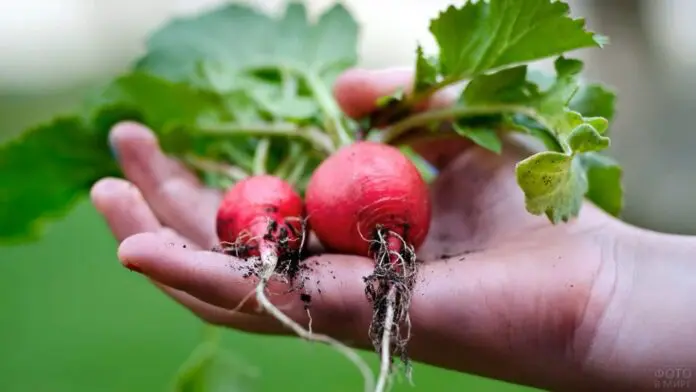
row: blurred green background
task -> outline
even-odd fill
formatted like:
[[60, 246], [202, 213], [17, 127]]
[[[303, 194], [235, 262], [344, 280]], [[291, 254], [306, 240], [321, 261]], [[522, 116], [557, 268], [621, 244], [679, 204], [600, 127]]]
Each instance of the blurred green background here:
[[[202, 324], [185, 310], [161, 294], [139, 276], [122, 269], [115, 257], [116, 244], [91, 206], [85, 201], [62, 222], [51, 225], [46, 236], [38, 243], [0, 249], [0, 392], [165, 392], [175, 372], [199, 340]], [[620, 94], [618, 117], [613, 127], [614, 140], [613, 153], [626, 167], [627, 207], [624, 219], [644, 227], [673, 232], [696, 234], [696, 217], [691, 212], [696, 190], [692, 169], [696, 166], [696, 136], [692, 120], [696, 102], [696, 29], [684, 15], [696, 15], [696, 2], [689, 0], [655, 0], [571, 1], [575, 13], [587, 17], [591, 27], [611, 37], [612, 45], [607, 50], [580, 54], [588, 63], [588, 76], [613, 85]], [[91, 2], [87, 0], [25, 0], [0, 4], [0, 138], [8, 137], [26, 126], [72, 108], [89, 87], [121, 70], [139, 53], [144, 35], [173, 14], [190, 12], [220, 1], [193, 0], [137, 2], [133, 0]], [[231, 369], [244, 391], [356, 391], [361, 387], [359, 375], [341, 356], [325, 348], [286, 338], [270, 338], [229, 331], [223, 337], [235, 360]], [[365, 67], [409, 65], [416, 39], [426, 42], [427, 19], [451, 1], [357, 0], [346, 2], [365, 27], [361, 47]], [[524, 391], [529, 389], [416, 364], [414, 388], [402, 382], [396, 391]], [[272, 10], [283, 2], [256, 0], [256, 4]], [[331, 1], [309, 1], [315, 11], [326, 7]], [[398, 9], [402, 17], [385, 19], [384, 15]], [[374, 355], [364, 355], [376, 367]]]

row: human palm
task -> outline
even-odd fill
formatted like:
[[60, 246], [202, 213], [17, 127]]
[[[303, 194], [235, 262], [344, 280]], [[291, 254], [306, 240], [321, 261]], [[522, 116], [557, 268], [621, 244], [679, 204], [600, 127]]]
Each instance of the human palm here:
[[[413, 333], [408, 348], [413, 359], [452, 369], [548, 388], [564, 385], [603, 357], [597, 338], [606, 330], [619, 327], [604, 321], [617, 294], [616, 262], [623, 252], [616, 252], [624, 234], [633, 230], [587, 203], [577, 221], [553, 226], [545, 217], [532, 216], [525, 210], [523, 196], [514, 179], [514, 164], [523, 157], [522, 152], [510, 144], [502, 156], [477, 148], [462, 140], [443, 140], [413, 146], [442, 171], [430, 188], [433, 208], [430, 234], [418, 254], [422, 260], [410, 310]], [[128, 181], [104, 178], [92, 190], [93, 205], [102, 213], [120, 243], [119, 258], [128, 267], [149, 277], [157, 286], [207, 322], [247, 331], [276, 334], [289, 333], [271, 317], [258, 312], [252, 297], [239, 312], [232, 312], [252, 291], [256, 282], [234, 267], [232, 257], [208, 251], [216, 242], [214, 218], [221, 196], [219, 192], [204, 188], [180, 165], [162, 154], [152, 133], [137, 124], [121, 124], [110, 135]], [[372, 310], [366, 299], [362, 277], [371, 273], [374, 264], [367, 258], [345, 255], [321, 254], [308, 258], [304, 292], [311, 294], [312, 329], [333, 336], [357, 347], [369, 347], [368, 328]], [[349, 115], [365, 114], [377, 97], [389, 93], [407, 80], [406, 73], [376, 74], [354, 71], [341, 78], [336, 90], [338, 100]], [[270, 284], [271, 302], [304, 326], [310, 321], [299, 293], [286, 294], [280, 281]]]

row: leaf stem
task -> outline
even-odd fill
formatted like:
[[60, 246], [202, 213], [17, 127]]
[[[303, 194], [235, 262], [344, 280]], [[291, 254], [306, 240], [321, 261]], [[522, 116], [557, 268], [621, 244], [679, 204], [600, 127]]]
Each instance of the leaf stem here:
[[260, 175], [267, 174], [267, 167], [268, 154], [270, 146], [270, 139], [265, 138], [260, 140], [257, 146], [254, 157], [253, 164], [253, 171], [252, 171], [254, 175]]
[[418, 113], [394, 124], [384, 135], [383, 142], [390, 144], [399, 139], [403, 134], [412, 129], [429, 124], [436, 121], [440, 121], [453, 120], [457, 118], [504, 113], [513, 113], [522, 114], [532, 118], [547, 128], [551, 129], [543, 118], [535, 111], [529, 107], [518, 105], [504, 105], [474, 106], [456, 105], [447, 108]]
[[295, 125], [287, 123], [280, 123], [269, 125], [265, 124], [243, 125], [232, 123], [219, 123], [198, 128], [202, 134], [209, 136], [215, 136], [224, 137], [232, 134], [238, 136], [261, 137], [284, 137], [308, 143], [318, 150], [328, 155], [332, 154], [336, 148], [332, 140], [323, 132], [317, 128], [313, 127], [299, 127]]
[[281, 178], [286, 178], [291, 170], [292, 166], [299, 156], [302, 151], [301, 146], [296, 143], [292, 143], [289, 148], [288, 154], [285, 157], [278, 165], [275, 171], [275, 175]]
[[344, 126], [342, 121], [343, 115], [339, 107], [327, 86], [319, 77], [316, 72], [303, 70], [297, 70], [305, 79], [309, 88], [317, 101], [322, 111], [327, 118], [327, 128], [332, 134], [334, 138], [336, 148], [352, 143], [352, 138]]
[[229, 142], [230, 143], [225, 143], [222, 147], [222, 149], [229, 159], [233, 162], [238, 166], [248, 172], [252, 171], [253, 161], [253, 157], [245, 151], [239, 148], [233, 143]]
[[247, 171], [239, 167], [225, 164], [192, 155], [188, 155], [184, 158], [186, 162], [195, 168], [203, 171], [207, 171], [221, 174], [236, 182], [245, 178], [249, 175]]
[[287, 181], [291, 184], [296, 184], [301, 178], [307, 165], [309, 158], [307, 155], [301, 155], [297, 160], [295, 165], [293, 169], [287, 176]]

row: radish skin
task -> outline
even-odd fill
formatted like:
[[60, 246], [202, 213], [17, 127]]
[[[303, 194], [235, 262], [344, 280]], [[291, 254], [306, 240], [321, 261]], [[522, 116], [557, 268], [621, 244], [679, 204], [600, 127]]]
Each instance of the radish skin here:
[[305, 214], [302, 198], [295, 192], [291, 185], [277, 177], [269, 175], [259, 175], [246, 178], [238, 182], [227, 191], [218, 209], [216, 221], [216, 227], [218, 238], [224, 243], [235, 246], [239, 257], [260, 256], [260, 250], [265, 247], [268, 252], [275, 251], [274, 243], [284, 242], [286, 252], [299, 251], [302, 246], [303, 226], [302, 220]]
[[[375, 142], [361, 141], [341, 149], [322, 162], [313, 174], [308, 184], [305, 199], [309, 223], [318, 238], [326, 248], [333, 251], [370, 257], [375, 260], [375, 272], [364, 279], [367, 283], [366, 292], [373, 305], [373, 319], [370, 328], [370, 335], [376, 350], [381, 354], [382, 363], [376, 391], [383, 391], [386, 387], [394, 352], [399, 353], [410, 378], [410, 367], [406, 347], [410, 334], [410, 322], [408, 312], [417, 269], [415, 251], [424, 242], [430, 227], [431, 208], [428, 187], [413, 163], [397, 148]], [[405, 337], [400, 333], [403, 326], [406, 330]], [[396, 348], [395, 352], [390, 348], [393, 342]]]
[[325, 160], [314, 172], [307, 187], [305, 199], [309, 222], [313, 230], [324, 246], [334, 251], [367, 256], [371, 255], [371, 243], [367, 240], [379, 225], [400, 236], [407, 242], [417, 248], [423, 243], [429, 229], [431, 210], [428, 187], [415, 166], [398, 148], [374, 142], [357, 142], [338, 151]]

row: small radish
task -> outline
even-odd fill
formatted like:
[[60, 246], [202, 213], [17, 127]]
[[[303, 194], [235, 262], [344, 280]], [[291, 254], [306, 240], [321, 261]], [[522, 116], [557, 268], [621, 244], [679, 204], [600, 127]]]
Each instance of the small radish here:
[[360, 356], [342, 343], [328, 336], [314, 333], [306, 329], [287, 316], [270, 302], [265, 293], [265, 289], [271, 277], [276, 273], [286, 280], [293, 280], [299, 268], [300, 254], [305, 248], [306, 227], [304, 217], [304, 202], [290, 184], [278, 177], [270, 175], [255, 175], [239, 181], [227, 191], [218, 209], [216, 223], [217, 234], [224, 252], [245, 259], [258, 257], [262, 261], [258, 273], [260, 280], [255, 289], [258, 304], [284, 325], [303, 338], [328, 344], [351, 360], [362, 372], [365, 382], [365, 391], [371, 391], [373, 383], [370, 369]]
[[218, 209], [216, 224], [218, 238], [227, 246], [228, 252], [233, 251], [237, 257], [261, 256], [263, 263], [270, 263], [279, 258], [290, 257], [298, 253], [303, 245], [304, 233], [303, 221], [304, 213], [304, 205], [302, 199], [288, 183], [277, 177], [269, 175], [257, 175], [239, 181], [227, 191]]
[[[383, 390], [390, 367], [392, 354], [389, 346], [393, 342], [404, 363], [409, 364], [405, 349], [408, 336], [408, 309], [412, 290], [415, 282], [416, 264], [415, 250], [423, 243], [430, 227], [431, 210], [428, 187], [413, 163], [397, 148], [375, 142], [361, 141], [341, 149], [322, 162], [313, 174], [308, 184], [305, 199], [309, 223], [323, 245], [333, 251], [366, 256], [374, 258], [376, 266], [373, 274], [365, 278], [367, 285], [366, 291], [373, 305], [373, 321], [370, 327], [370, 335], [377, 351], [381, 353], [382, 361], [378, 390]], [[400, 332], [400, 324], [405, 324], [407, 330], [403, 338]]]

